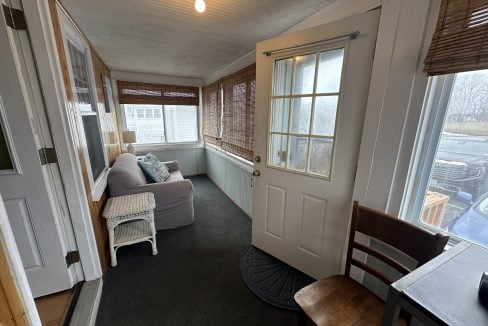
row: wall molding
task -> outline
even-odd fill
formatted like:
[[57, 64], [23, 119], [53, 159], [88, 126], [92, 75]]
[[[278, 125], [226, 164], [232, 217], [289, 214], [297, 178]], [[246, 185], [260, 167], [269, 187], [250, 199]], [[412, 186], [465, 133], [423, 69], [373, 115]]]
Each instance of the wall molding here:
[[253, 163], [242, 158], [238, 156], [224, 150], [212, 144], [206, 143], [205, 144], [205, 149], [211, 151], [221, 157], [234, 164], [247, 172], [252, 173], [253, 171], [254, 164]]

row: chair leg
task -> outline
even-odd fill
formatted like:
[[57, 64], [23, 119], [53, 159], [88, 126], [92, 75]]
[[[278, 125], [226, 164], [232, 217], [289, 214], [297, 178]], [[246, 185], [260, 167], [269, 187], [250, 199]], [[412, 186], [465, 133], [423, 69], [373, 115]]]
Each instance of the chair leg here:
[[307, 326], [308, 322], [308, 317], [303, 310], [300, 309], [297, 315], [297, 326]]

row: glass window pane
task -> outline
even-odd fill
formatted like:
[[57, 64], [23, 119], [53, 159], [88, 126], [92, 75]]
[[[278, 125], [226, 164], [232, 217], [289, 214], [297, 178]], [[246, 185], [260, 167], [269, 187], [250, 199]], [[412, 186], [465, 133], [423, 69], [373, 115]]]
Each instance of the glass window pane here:
[[304, 137], [290, 136], [289, 156], [288, 167], [295, 170], [304, 171], [306, 170], [307, 155], [308, 147], [308, 138]]
[[272, 99], [271, 125], [271, 132], [287, 132], [288, 130], [289, 109], [290, 99], [285, 98]]
[[446, 112], [444, 124], [440, 137], [432, 168], [420, 218], [421, 222], [439, 229], [445, 230], [457, 236], [484, 246], [488, 246], [488, 214], [487, 210], [488, 202], [488, 112], [486, 104], [488, 100], [488, 70], [458, 73], [454, 82]]
[[338, 101], [338, 96], [321, 96], [316, 98], [314, 116], [313, 121], [312, 134], [316, 135], [333, 136], [335, 127], [337, 107]]
[[312, 101], [312, 97], [301, 97], [299, 98], [294, 98], [293, 100], [292, 111], [290, 133], [308, 134], [309, 133], [311, 113]]
[[[164, 124], [162, 116], [162, 105], [127, 105], [123, 105], [123, 110], [125, 115], [126, 129], [136, 131], [136, 144], [148, 144], [165, 143]], [[154, 111], [156, 116], [152, 119], [145, 119], [144, 113], [145, 109]], [[136, 111], [136, 115], [132, 114]]]
[[293, 62], [292, 58], [283, 59], [275, 61], [274, 71], [273, 90], [273, 95], [277, 96], [284, 95], [289, 95], [291, 91], [292, 67]]
[[198, 133], [197, 106], [169, 105], [164, 105], [165, 115], [167, 142], [191, 142], [198, 141]]
[[332, 155], [333, 141], [332, 139], [316, 138], [312, 138], [310, 146], [310, 161], [309, 172], [317, 174], [328, 177], [330, 176], [331, 160]]
[[272, 165], [284, 168], [285, 167], [287, 152], [287, 135], [281, 135], [271, 134], [270, 138], [269, 153], [268, 161], [270, 165]]
[[332, 50], [320, 53], [319, 62], [319, 67], [316, 93], [324, 93], [339, 92], [341, 79], [344, 50], [343, 48], [340, 49]]
[[294, 94], [312, 94], [313, 92], [315, 72], [316, 58], [316, 54], [309, 54], [311, 55], [299, 56], [295, 57], [296, 63], [294, 85]]

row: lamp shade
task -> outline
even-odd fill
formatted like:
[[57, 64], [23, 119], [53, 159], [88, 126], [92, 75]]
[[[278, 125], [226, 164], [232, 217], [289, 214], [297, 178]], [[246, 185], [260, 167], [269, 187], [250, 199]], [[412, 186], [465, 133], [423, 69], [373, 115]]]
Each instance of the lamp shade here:
[[126, 130], [128, 131], [122, 131], [122, 137], [123, 143], [135, 143], [136, 141], [136, 135], [135, 131], [130, 131]]

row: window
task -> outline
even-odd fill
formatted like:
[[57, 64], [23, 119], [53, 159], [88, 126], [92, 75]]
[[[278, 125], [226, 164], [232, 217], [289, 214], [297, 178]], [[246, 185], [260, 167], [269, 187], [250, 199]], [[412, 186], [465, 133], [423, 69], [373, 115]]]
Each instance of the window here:
[[136, 132], [136, 144], [154, 144], [171, 143], [194, 142], [198, 141], [198, 107], [191, 105], [170, 105], [148, 104], [123, 104], [122, 109], [124, 114], [125, 126], [126, 130], [132, 130]]
[[88, 47], [83, 46], [77, 42], [67, 38], [66, 42], [68, 51], [68, 55], [71, 71], [70, 71], [77, 108], [81, 116], [82, 121], [88, 159], [88, 168], [90, 169], [91, 181], [93, 183], [97, 180], [108, 165], [106, 155], [104, 148], [97, 110], [96, 102], [92, 85], [90, 71], [91, 67], [88, 58]]
[[270, 119], [268, 149], [268, 165], [274, 167], [326, 178], [330, 178], [330, 173], [334, 146], [336, 119], [340, 95], [340, 89], [344, 48], [330, 50], [284, 58], [275, 60], [274, 64], [272, 94], [270, 100]]
[[488, 70], [479, 70], [432, 78], [426, 108], [427, 112], [423, 122], [423, 129], [428, 132], [424, 138], [418, 137], [417, 151], [418, 159], [417, 173], [413, 175], [413, 189], [421, 189], [413, 192], [411, 203], [413, 217], [417, 215], [417, 221], [425, 226], [446, 231], [456, 236], [488, 247], [488, 76]]

